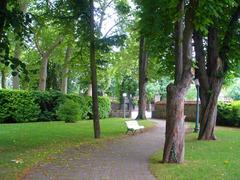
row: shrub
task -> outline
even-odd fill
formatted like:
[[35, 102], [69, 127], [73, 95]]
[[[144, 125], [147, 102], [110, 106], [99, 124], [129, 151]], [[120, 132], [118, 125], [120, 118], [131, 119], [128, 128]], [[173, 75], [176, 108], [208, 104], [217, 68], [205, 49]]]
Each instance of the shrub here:
[[[2, 90], [0, 90], [0, 123], [9, 123], [24, 122], [45, 121], [49, 121], [60, 120], [57, 116], [57, 111], [60, 105], [64, 103], [68, 98], [78, 104], [79, 119], [87, 119], [92, 118], [92, 101], [91, 97], [86, 96], [70, 95], [65, 95], [59, 92], [51, 92], [29, 91]], [[111, 107], [110, 106], [110, 102], [109, 98], [105, 97], [99, 97], [99, 110], [100, 118], [107, 118], [109, 115]]]
[[90, 115], [92, 111], [91, 106], [91, 97], [87, 96], [70, 95], [69, 95], [67, 95], [67, 98], [72, 100], [80, 105], [79, 112], [80, 110], [80, 119], [87, 119], [91, 118]]
[[62, 93], [54, 91], [46, 92], [37, 91], [33, 91], [32, 94], [32, 96], [35, 102], [39, 106], [41, 111], [38, 118], [38, 121], [55, 121], [59, 119], [57, 119], [56, 110], [57, 110], [59, 105], [63, 102], [64, 96]]
[[220, 103], [218, 106], [217, 124], [220, 125], [227, 126], [231, 126], [240, 127], [240, 101], [234, 101], [230, 103]]
[[109, 98], [107, 97], [99, 97], [99, 115], [101, 119], [106, 118], [108, 118], [110, 113], [111, 107], [111, 103]]
[[67, 123], [73, 123], [80, 119], [80, 107], [79, 103], [74, 102], [73, 100], [67, 99], [66, 99], [63, 104], [60, 105], [57, 112], [57, 115], [60, 120], [64, 120]]
[[16, 91], [2, 90], [0, 93], [0, 107], [1, 105], [0, 112], [0, 123], [6, 123], [27, 122], [32, 122], [37, 121], [40, 112], [40, 108], [34, 101], [34, 100], [29, 92], [25, 91]]
[[[67, 95], [68, 98], [71, 99], [76, 102], [80, 104], [80, 113], [81, 119], [91, 119], [93, 117], [92, 106], [92, 97], [88, 96], [83, 96], [71, 95]], [[99, 102], [99, 117], [103, 119], [104, 118], [108, 118], [110, 113], [111, 107], [111, 103], [109, 98], [107, 97], [100, 97], [98, 98]]]

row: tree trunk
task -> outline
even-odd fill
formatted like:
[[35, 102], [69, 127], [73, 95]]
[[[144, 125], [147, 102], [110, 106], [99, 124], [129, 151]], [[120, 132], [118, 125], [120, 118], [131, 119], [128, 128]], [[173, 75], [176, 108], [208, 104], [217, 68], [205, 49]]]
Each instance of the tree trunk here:
[[[184, 160], [184, 139], [185, 134], [184, 121], [185, 118], [184, 113], [184, 97], [187, 91], [190, 86], [192, 79], [191, 67], [192, 65], [192, 58], [191, 47], [192, 35], [194, 27], [193, 20], [194, 20], [195, 12], [198, 2], [197, 0], [190, 0], [189, 8], [186, 12], [185, 19], [185, 29], [183, 26], [179, 26], [180, 28], [184, 28], [184, 30], [175, 29], [179, 37], [174, 39], [178, 40], [182, 35], [183, 40], [175, 43], [176, 46], [175, 49], [176, 54], [175, 55], [176, 66], [183, 69], [181, 77], [176, 78], [174, 84], [170, 84], [167, 88], [167, 107], [166, 130], [166, 136], [164, 148], [163, 159], [163, 163], [182, 163]], [[179, 2], [178, 9], [179, 13], [184, 11], [182, 4], [183, 0]], [[182, 45], [182, 53], [179, 50]], [[179, 66], [177, 65], [178, 63], [183, 65]], [[183, 34], [178, 33], [177, 32], [182, 32]]]
[[138, 107], [138, 115], [136, 119], [146, 119], [146, 115], [145, 114], [147, 102], [146, 93], [147, 75], [147, 54], [146, 49], [145, 38], [143, 37], [141, 37], [140, 40], [139, 58], [139, 98]]
[[72, 48], [70, 44], [69, 44], [66, 51], [65, 58], [64, 66], [63, 70], [63, 74], [61, 86], [61, 92], [65, 94], [67, 94], [68, 82], [68, 78], [69, 66], [70, 58], [71, 60]]
[[201, 140], [215, 140], [216, 138], [214, 134], [214, 129], [216, 124], [217, 112], [217, 104], [218, 98], [223, 82], [223, 80], [221, 79], [215, 79], [212, 85], [211, 93], [212, 92], [209, 98], [204, 97], [206, 98], [203, 99], [207, 99], [206, 108], [202, 111], [201, 112], [200, 131], [198, 139]]
[[184, 115], [184, 101], [185, 89], [183, 90], [177, 87], [172, 84], [170, 84], [167, 88], [167, 116], [166, 133], [165, 138], [166, 138], [165, 142], [163, 158], [163, 162], [166, 163], [182, 163], [184, 160], [184, 141], [185, 137], [184, 120], [185, 116]]
[[[13, 80], [12, 78], [13, 82], [13, 89], [19, 89], [20, 87], [20, 81], [19, 77], [18, 66], [16, 70], [17, 72], [16, 76], [13, 76]], [[21, 49], [20, 43], [18, 42], [16, 42], [14, 53], [14, 58], [19, 59], [20, 59]]]
[[[198, 77], [200, 84], [200, 91], [201, 107], [200, 124], [200, 128], [199, 139], [215, 139], [214, 133], [213, 132], [216, 120], [216, 111], [217, 105], [216, 107], [217, 102], [213, 103], [212, 99], [215, 95], [215, 91], [211, 94], [208, 93], [213, 90], [210, 88], [214, 87], [214, 85], [210, 86], [210, 80], [212, 80], [211, 75], [211, 71], [213, 71], [214, 61], [213, 61], [216, 55], [217, 55], [216, 50], [217, 45], [216, 40], [215, 38], [209, 38], [208, 53], [208, 61], [207, 65], [208, 69], [206, 67], [206, 54], [204, 50], [203, 38], [199, 32], [195, 31], [193, 36], [196, 55], [197, 64], [198, 68], [196, 69], [196, 73], [195, 75], [197, 79]], [[209, 124], [210, 120], [212, 122]], [[207, 130], [209, 132], [204, 132]]]
[[[175, 57], [178, 57], [178, 59], [175, 63], [175, 82], [179, 82], [181, 79], [183, 71], [183, 43], [182, 45], [183, 37], [183, 31], [184, 29], [183, 18], [182, 18], [176, 23], [175, 28]], [[179, 12], [179, 13], [183, 14], [184, 12], [184, 1], [180, 1], [177, 8], [178, 8]]]
[[5, 71], [3, 70], [1, 70], [1, 85], [2, 89], [6, 89], [6, 78]]
[[100, 138], [100, 127], [99, 116], [98, 104], [98, 100], [97, 81], [97, 70], [95, 52], [96, 50], [95, 45], [95, 41], [94, 18], [94, 4], [93, 0], [90, 0], [90, 59], [91, 73], [92, 91], [92, 105], [93, 115], [94, 133], [94, 137], [96, 138]]
[[90, 82], [88, 85], [88, 89], [87, 94], [88, 96], [92, 96], [92, 84]]
[[219, 75], [223, 73], [223, 63], [219, 56], [219, 48], [217, 35], [218, 33], [216, 28], [210, 26], [209, 31], [208, 39], [207, 68], [206, 67], [206, 59], [204, 50], [203, 39], [200, 33], [196, 31], [194, 33], [194, 43], [195, 47], [196, 57], [198, 68], [196, 72], [197, 78], [199, 79], [200, 85], [201, 112], [200, 119], [200, 131], [198, 139], [201, 140], [215, 140], [216, 138], [214, 134], [214, 130], [216, 122], [217, 114], [217, 102], [218, 98], [223, 82], [223, 78]]
[[39, 86], [39, 90], [41, 91], [45, 91], [46, 89], [47, 72], [48, 58], [48, 57], [45, 53], [42, 58], [40, 72]]

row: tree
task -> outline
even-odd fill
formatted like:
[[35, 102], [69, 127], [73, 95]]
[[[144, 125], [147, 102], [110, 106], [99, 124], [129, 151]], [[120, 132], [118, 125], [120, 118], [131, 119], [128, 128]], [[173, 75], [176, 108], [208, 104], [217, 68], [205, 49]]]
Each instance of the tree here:
[[61, 92], [65, 94], [67, 94], [67, 89], [68, 85], [67, 87], [68, 81], [69, 65], [69, 61], [71, 60], [72, 50], [72, 45], [69, 43], [67, 47], [65, 56], [64, 61], [64, 65], [62, 75], [61, 91]]
[[94, 132], [94, 137], [96, 138], [100, 138], [100, 127], [99, 118], [98, 101], [97, 82], [97, 71], [95, 49], [95, 40], [94, 15], [94, 4], [93, 0], [90, 0], [90, 50], [90, 61], [91, 73], [92, 91], [92, 97], [93, 107], [92, 105], [93, 113]]
[[144, 37], [142, 35], [140, 39], [139, 50], [139, 94], [138, 111], [138, 115], [136, 119], [146, 119], [145, 110], [146, 112], [147, 100], [146, 91], [147, 77], [146, 72], [147, 74], [147, 68], [148, 60], [146, 48], [146, 42]]
[[46, 90], [47, 71], [47, 70], [49, 58], [52, 53], [58, 45], [62, 42], [63, 38], [63, 36], [59, 34], [52, 44], [45, 49], [43, 50], [40, 46], [40, 42], [36, 34], [35, 35], [35, 44], [40, 55], [42, 59], [41, 62], [40, 72], [39, 79], [39, 90], [44, 91]]
[[[176, 59], [176, 64], [178, 71], [175, 71], [176, 77], [174, 84], [169, 84], [167, 88], [167, 104], [166, 133], [164, 149], [163, 158], [163, 163], [182, 163], [184, 160], [184, 145], [185, 135], [184, 118], [185, 120], [184, 111], [184, 97], [191, 83], [192, 79], [191, 66], [192, 66], [191, 55], [191, 47], [192, 35], [194, 28], [194, 19], [198, 2], [197, 0], [190, 0], [189, 6], [186, 12], [185, 17], [185, 27], [176, 24], [176, 36], [177, 36], [175, 45], [176, 53], [175, 57]], [[180, 0], [178, 6], [178, 12], [181, 14], [184, 10], [184, 1]], [[181, 19], [175, 23], [183, 23]], [[181, 42], [180, 36], [183, 37]]]
[[[239, 42], [238, 38], [236, 38], [237, 34], [237, 28], [239, 28], [238, 24], [240, 16], [240, 4], [234, 1], [230, 1], [228, 7], [223, 10], [221, 5], [217, 6], [216, 4], [216, 11], [215, 16], [209, 13], [210, 22], [205, 30], [207, 33], [207, 39], [203, 35], [204, 33], [199, 30], [195, 30], [193, 38], [194, 38], [194, 42], [197, 62], [196, 77], [199, 78], [200, 84], [201, 113], [199, 140], [215, 140], [216, 138], [214, 132], [216, 122], [217, 110], [217, 103], [218, 97], [222, 87], [226, 74], [234, 69], [231, 64], [234, 64], [240, 58], [236, 58], [236, 54], [238, 54], [238, 50], [234, 49], [236, 45], [232, 42]], [[222, 33], [222, 28], [227, 30]], [[205, 45], [207, 48], [207, 53], [205, 50]], [[226, 12], [229, 12], [229, 14], [226, 15]], [[230, 52], [233, 51], [234, 55]], [[223, 17], [223, 12], [225, 15]]]

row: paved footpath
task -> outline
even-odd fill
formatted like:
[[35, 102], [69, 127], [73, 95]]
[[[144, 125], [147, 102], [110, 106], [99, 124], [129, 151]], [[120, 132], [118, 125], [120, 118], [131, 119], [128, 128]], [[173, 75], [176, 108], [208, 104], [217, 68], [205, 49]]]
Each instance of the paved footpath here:
[[164, 141], [165, 121], [156, 120], [156, 127], [149, 130], [143, 133], [139, 133], [136, 135], [123, 138], [104, 143], [101, 145], [90, 147], [89, 145], [85, 147], [81, 146], [77, 148], [68, 149], [65, 153], [57, 155], [51, 163], [47, 164], [43, 164], [33, 168], [30, 172], [24, 179], [29, 180], [51, 180], [49, 179], [58, 180], [150, 180], [155, 179], [148, 169], [149, 164], [148, 163], [149, 157], [160, 148], [163, 148]]

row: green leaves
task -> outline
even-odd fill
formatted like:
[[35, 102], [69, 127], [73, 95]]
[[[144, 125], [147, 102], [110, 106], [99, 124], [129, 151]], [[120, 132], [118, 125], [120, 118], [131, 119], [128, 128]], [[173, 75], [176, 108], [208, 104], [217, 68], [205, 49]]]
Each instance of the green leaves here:
[[117, 7], [115, 7], [118, 13], [118, 14], [123, 15], [125, 15], [129, 13], [131, 8], [130, 7], [127, 1], [128, 0], [119, 0], [121, 1], [117, 1], [115, 6]]

